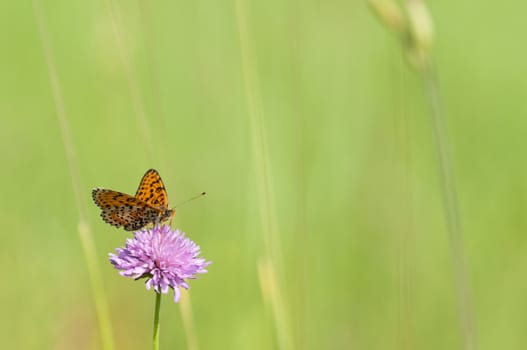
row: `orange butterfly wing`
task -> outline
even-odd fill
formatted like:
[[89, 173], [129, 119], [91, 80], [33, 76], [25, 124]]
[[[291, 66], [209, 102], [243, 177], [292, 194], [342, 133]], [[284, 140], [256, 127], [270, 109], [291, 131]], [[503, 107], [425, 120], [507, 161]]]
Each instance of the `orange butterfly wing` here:
[[158, 172], [153, 169], [151, 169], [146, 172], [141, 181], [134, 197], [142, 201], [155, 208], [158, 208], [164, 210], [168, 209], [168, 198], [164, 184]]
[[150, 223], [157, 222], [163, 213], [158, 209], [151, 207], [145, 203], [136, 198], [120, 192], [106, 189], [97, 188], [92, 191], [93, 199], [97, 206], [102, 209], [101, 216], [104, 221], [116, 227], [124, 227], [125, 230], [130, 231], [138, 230]]

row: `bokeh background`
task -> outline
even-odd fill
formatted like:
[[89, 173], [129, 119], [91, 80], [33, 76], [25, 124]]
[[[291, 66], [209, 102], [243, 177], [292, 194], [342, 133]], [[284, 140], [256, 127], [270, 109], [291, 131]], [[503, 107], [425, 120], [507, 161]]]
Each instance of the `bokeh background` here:
[[[84, 210], [104, 290], [116, 349], [149, 349], [155, 295], [141, 283], [120, 277], [106, 257], [131, 234], [103, 223], [90, 196], [91, 188], [101, 186], [133, 194], [145, 170], [155, 167], [163, 176], [172, 205], [205, 190], [209, 195], [179, 208], [173, 223], [201, 246], [204, 257], [213, 261], [208, 274], [199, 276], [179, 305], [166, 296], [162, 303], [161, 348], [177, 349], [465, 349], [453, 262], [445, 221], [434, 141], [424, 89], [419, 74], [406, 63], [398, 39], [380, 24], [363, 1], [99, 1], [50, 1], [0, 1], [0, 171], [1, 267], [0, 346], [5, 349], [103, 349], [87, 261], [78, 228]], [[527, 343], [527, 198], [525, 149], [527, 145], [527, 49], [523, 42], [526, 5], [516, 2], [433, 2], [427, 4], [435, 21], [435, 55], [453, 163], [455, 167], [475, 336], [479, 349], [524, 349]], [[76, 202], [73, 184], [78, 182], [80, 207]]]

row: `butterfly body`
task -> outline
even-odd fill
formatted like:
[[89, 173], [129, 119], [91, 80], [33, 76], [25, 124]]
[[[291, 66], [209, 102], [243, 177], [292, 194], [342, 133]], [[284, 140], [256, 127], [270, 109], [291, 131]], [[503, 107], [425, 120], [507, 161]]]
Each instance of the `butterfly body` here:
[[133, 231], [138, 230], [149, 224], [156, 225], [170, 219], [174, 216], [175, 211], [168, 207], [168, 200], [165, 188], [160, 176], [156, 170], [150, 169], [144, 175], [134, 196], [108, 189], [98, 188], [93, 189], [92, 196], [95, 203], [101, 210], [101, 216], [104, 221], [116, 227], [122, 227], [128, 231]]

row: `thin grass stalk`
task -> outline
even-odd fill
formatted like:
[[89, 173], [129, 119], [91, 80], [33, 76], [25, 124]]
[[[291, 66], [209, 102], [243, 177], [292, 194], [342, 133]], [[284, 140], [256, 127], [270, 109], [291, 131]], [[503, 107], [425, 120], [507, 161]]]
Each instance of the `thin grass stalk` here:
[[296, 199], [297, 218], [295, 232], [295, 245], [294, 266], [296, 281], [294, 294], [295, 296], [292, 307], [291, 319], [295, 334], [294, 345], [300, 349], [306, 349], [310, 341], [308, 326], [309, 317], [308, 313], [309, 299], [309, 261], [308, 257], [309, 243], [309, 228], [307, 222], [307, 181], [306, 120], [305, 116], [306, 112], [302, 100], [302, 54], [301, 19], [303, 6], [300, 0], [291, 0], [287, 2], [289, 52], [291, 77], [291, 102], [292, 108], [291, 117], [295, 126], [296, 133], [293, 138], [295, 141], [296, 189], [297, 194]]
[[398, 55], [399, 59], [397, 77], [399, 84], [395, 98], [396, 104], [394, 109], [395, 151], [395, 161], [394, 165], [396, 177], [395, 185], [400, 215], [397, 215], [396, 227], [399, 234], [396, 238], [398, 243], [398, 259], [397, 263], [398, 273], [398, 295], [397, 302], [398, 306], [397, 339], [396, 348], [409, 350], [415, 348], [414, 334], [415, 330], [414, 308], [415, 270], [415, 229], [413, 216], [412, 170], [412, 147], [410, 125], [404, 97], [406, 74], [403, 65], [402, 55]]
[[423, 0], [406, 0], [405, 13], [394, 0], [369, 0], [368, 2], [374, 12], [385, 25], [399, 37], [409, 63], [420, 72], [429, 107], [429, 114], [432, 125], [440, 175], [442, 193], [454, 271], [456, 291], [465, 350], [478, 350], [475, 322], [473, 312], [468, 270], [466, 260], [465, 251], [455, 179], [453, 163], [450, 158], [450, 154], [445, 125], [445, 119], [440, 98], [440, 91], [435, 67], [431, 55], [431, 51], [434, 40], [434, 27], [432, 18]]
[[156, 136], [157, 144], [156, 152], [159, 156], [162, 168], [167, 170], [168, 173], [167, 178], [171, 177], [170, 167], [167, 158], [166, 150], [169, 150], [167, 131], [167, 120], [165, 111], [163, 107], [163, 100], [161, 95], [159, 79], [156, 61], [156, 50], [153, 32], [151, 9], [152, 0], [139, 0], [140, 10], [140, 18], [142, 37], [144, 41], [144, 46], [146, 50], [147, 68], [148, 79], [153, 99], [152, 104], [154, 108], [152, 115], [157, 122]]
[[110, 317], [97, 258], [96, 248], [93, 239], [87, 220], [86, 209], [83, 203], [81, 192], [81, 183], [77, 159], [67, 115], [62, 95], [60, 84], [53, 57], [44, 20], [40, 3], [38, 0], [33, 0], [33, 9], [40, 40], [43, 50], [51, 86], [57, 117], [70, 174], [79, 220], [78, 231], [89, 275], [91, 289], [93, 294], [101, 339], [103, 349], [110, 350], [114, 349], [113, 333], [111, 324]]
[[139, 128], [143, 143], [147, 152], [147, 159], [152, 160], [157, 163], [157, 152], [154, 152], [154, 147], [151, 135], [151, 131], [143, 101], [139, 83], [129, 58], [130, 54], [122, 35], [119, 23], [120, 19], [119, 12], [114, 0], [107, 0], [109, 12], [116, 40], [117, 45], [123, 66], [129, 90], [133, 108]]
[[465, 253], [465, 248], [458, 204], [458, 199], [453, 164], [450, 155], [445, 127], [444, 115], [441, 106], [439, 87], [435, 68], [432, 62], [428, 62], [422, 71], [423, 82], [428, 101], [431, 121], [432, 123], [439, 166], [442, 192], [447, 222], [450, 246], [452, 255], [460, 315], [462, 326], [465, 350], [478, 350], [469, 280], [469, 276]]
[[193, 317], [192, 305], [190, 295], [185, 289], [181, 289], [180, 308], [181, 317], [187, 343], [187, 350], [199, 350], [199, 346], [196, 334]]
[[273, 194], [265, 132], [263, 110], [260, 99], [259, 82], [256, 66], [256, 61], [252, 49], [247, 17], [246, 1], [242, 0], [235, 0], [236, 16], [239, 35], [244, 86], [248, 109], [254, 166], [256, 177], [259, 206], [265, 245], [265, 256], [259, 261], [259, 266], [265, 266], [262, 270], [265, 277], [259, 280], [269, 282], [272, 287], [261, 285], [262, 291], [269, 290], [271, 294], [268, 300], [271, 306], [279, 349], [289, 349], [293, 348], [289, 324], [281, 286], [281, 271], [282, 267], [281, 248], [275, 214]]

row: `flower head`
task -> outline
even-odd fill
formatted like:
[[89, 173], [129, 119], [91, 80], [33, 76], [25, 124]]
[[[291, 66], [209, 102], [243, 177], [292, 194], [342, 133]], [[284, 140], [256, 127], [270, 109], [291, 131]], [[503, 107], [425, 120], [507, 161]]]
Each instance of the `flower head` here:
[[172, 231], [169, 226], [165, 225], [135, 232], [134, 237], [127, 240], [125, 248], [116, 248], [116, 254], [110, 253], [110, 261], [122, 276], [129, 277], [136, 279], [146, 278], [146, 289], [152, 288], [158, 293], [168, 293], [169, 287], [174, 290], [174, 301], [178, 303], [180, 295], [179, 287], [189, 288], [186, 280], [196, 278], [195, 274], [207, 272], [206, 268], [211, 262], [199, 257], [200, 247], [178, 230]]

